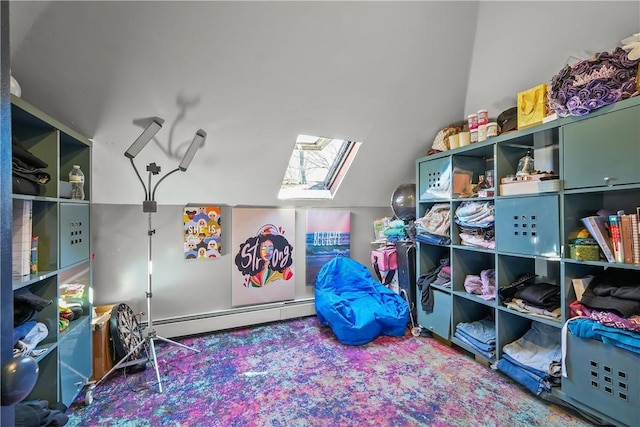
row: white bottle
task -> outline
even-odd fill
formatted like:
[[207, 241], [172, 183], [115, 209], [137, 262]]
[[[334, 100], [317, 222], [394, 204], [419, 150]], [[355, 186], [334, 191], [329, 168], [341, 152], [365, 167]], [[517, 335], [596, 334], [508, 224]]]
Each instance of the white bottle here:
[[84, 200], [84, 175], [79, 166], [80, 165], [73, 165], [73, 168], [69, 174], [69, 181], [71, 184], [71, 200]]

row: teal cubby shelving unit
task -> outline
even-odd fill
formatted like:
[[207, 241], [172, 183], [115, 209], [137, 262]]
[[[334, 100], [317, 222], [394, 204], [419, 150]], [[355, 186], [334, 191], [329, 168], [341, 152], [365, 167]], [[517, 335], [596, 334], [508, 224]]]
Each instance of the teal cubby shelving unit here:
[[[434, 204], [449, 203], [451, 207], [450, 245], [417, 242], [416, 278], [432, 270], [445, 255], [451, 259], [451, 286], [432, 285], [434, 307], [428, 314], [418, 304], [417, 315], [420, 325], [434, 334], [482, 358], [475, 350], [454, 336], [456, 324], [490, 317], [496, 324], [496, 354], [491, 363], [501, 358], [503, 346], [522, 336], [536, 321], [553, 326], [559, 338], [563, 325], [570, 317], [569, 304], [576, 299], [571, 280], [612, 268], [619, 268], [637, 272], [640, 284], [640, 266], [599, 261], [577, 261], [569, 257], [569, 235], [582, 226], [580, 219], [602, 209], [635, 213], [640, 204], [640, 96], [602, 108], [582, 117], [559, 118], [553, 121], [486, 140], [482, 142], [416, 159], [416, 215], [421, 218]], [[569, 336], [567, 366], [570, 374], [554, 392], [561, 400], [606, 422], [630, 427], [639, 420], [640, 355], [599, 342]], [[492, 202], [495, 208], [495, 251], [462, 245], [454, 218], [455, 209], [464, 201], [454, 189], [453, 176], [463, 170], [475, 183], [488, 169], [494, 172], [496, 192], [494, 196], [474, 199]], [[536, 280], [557, 285], [561, 291], [561, 317], [557, 319], [537, 316], [509, 309], [499, 298], [498, 290], [509, 285], [526, 273], [538, 275]], [[559, 174], [559, 185], [542, 187], [537, 191], [520, 194], [501, 195], [499, 186], [501, 178], [516, 174], [519, 159], [529, 150], [534, 158], [536, 169]], [[490, 268], [495, 269], [496, 297], [487, 301], [465, 291], [464, 277]]]
[[[20, 98], [11, 95], [11, 117], [12, 135], [21, 145], [49, 165], [43, 169], [52, 177], [43, 187], [39, 196], [12, 194], [13, 203], [29, 200], [32, 205], [32, 235], [38, 237], [37, 273], [23, 276], [14, 276], [12, 282], [13, 292], [26, 288], [34, 294], [52, 302], [49, 306], [39, 312], [35, 320], [47, 326], [48, 336], [35, 348], [44, 352], [36, 357], [39, 367], [38, 379], [33, 389], [25, 400], [45, 400], [51, 403], [59, 402], [69, 406], [89, 380], [92, 373], [91, 290], [92, 282], [92, 267], [90, 242], [91, 154], [91, 141], [69, 128]], [[60, 330], [59, 325], [60, 308], [58, 304], [64, 285], [84, 285], [85, 290], [82, 297], [83, 315], [70, 322], [67, 328]], [[77, 163], [85, 174], [85, 200], [79, 201], [62, 198], [59, 181], [67, 181], [69, 171]]]

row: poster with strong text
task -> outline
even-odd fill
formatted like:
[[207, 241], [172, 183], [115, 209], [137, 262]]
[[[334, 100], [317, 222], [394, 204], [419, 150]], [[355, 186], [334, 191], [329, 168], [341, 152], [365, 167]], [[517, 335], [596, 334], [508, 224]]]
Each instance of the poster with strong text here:
[[234, 265], [232, 267], [232, 306], [238, 306], [295, 299], [294, 269], [295, 225], [295, 209], [243, 208], [234, 208], [232, 212], [232, 240]]
[[315, 286], [316, 277], [321, 268], [329, 261], [338, 256], [350, 257], [350, 218], [351, 214], [349, 211], [329, 210], [307, 210], [306, 235], [306, 286]]

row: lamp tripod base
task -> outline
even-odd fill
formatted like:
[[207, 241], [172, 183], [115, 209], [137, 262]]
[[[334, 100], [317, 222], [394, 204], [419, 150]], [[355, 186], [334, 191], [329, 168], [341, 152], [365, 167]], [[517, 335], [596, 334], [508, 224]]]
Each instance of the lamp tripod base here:
[[[88, 383], [88, 387], [85, 396], [85, 404], [90, 405], [93, 401], [94, 390], [103, 380], [109, 377], [111, 373], [118, 369], [130, 366], [145, 364], [149, 363], [154, 367], [158, 388], [158, 392], [162, 393], [162, 385], [159, 368], [158, 357], [167, 353], [171, 349], [168, 349], [160, 354], [157, 354], [154, 341], [157, 340], [192, 351], [196, 353], [201, 351], [194, 348], [172, 340], [158, 335], [154, 329], [150, 329], [147, 333], [146, 337], [142, 340], [134, 347], [128, 353], [101, 378], [97, 381]], [[133, 355], [137, 353], [143, 345], [146, 350], [146, 357], [130, 360]]]
[[[158, 340], [176, 346], [198, 353], [201, 351], [194, 348], [161, 336], [156, 334], [155, 328], [147, 332], [147, 336], [142, 343], [146, 345], [147, 352], [147, 357], [145, 358], [134, 360], [137, 364], [142, 362], [149, 363], [154, 367], [158, 386], [158, 391], [162, 394], [162, 385], [159, 368], [158, 357], [155, 346], [154, 341]], [[168, 349], [159, 356], [161, 356], [167, 353], [170, 350]]]

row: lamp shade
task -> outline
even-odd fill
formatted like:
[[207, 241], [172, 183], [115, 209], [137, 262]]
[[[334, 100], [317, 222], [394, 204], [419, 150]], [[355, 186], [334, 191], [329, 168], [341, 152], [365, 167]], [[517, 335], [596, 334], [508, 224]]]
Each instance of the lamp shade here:
[[179, 166], [179, 170], [185, 172], [193, 159], [197, 151], [203, 144], [205, 140], [207, 135], [205, 131], [200, 128], [196, 133]]
[[125, 156], [132, 159], [136, 157], [138, 153], [142, 150], [153, 137], [161, 128], [164, 122], [162, 118], [155, 117], [142, 133], [127, 150], [125, 153]]

